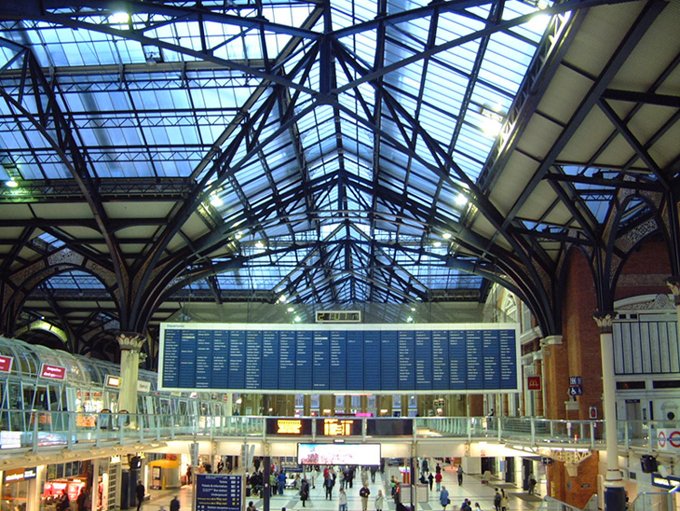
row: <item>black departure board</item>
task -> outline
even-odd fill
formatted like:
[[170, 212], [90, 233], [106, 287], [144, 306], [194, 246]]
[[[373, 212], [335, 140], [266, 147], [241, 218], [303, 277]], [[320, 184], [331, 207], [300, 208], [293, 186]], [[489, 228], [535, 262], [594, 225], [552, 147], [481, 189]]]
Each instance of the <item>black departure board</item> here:
[[164, 323], [161, 328], [161, 343], [159, 373], [159, 388], [167, 390], [208, 390], [294, 392], [415, 392], [448, 391], [457, 392], [518, 391], [519, 350], [516, 325], [463, 325], [282, 325]]

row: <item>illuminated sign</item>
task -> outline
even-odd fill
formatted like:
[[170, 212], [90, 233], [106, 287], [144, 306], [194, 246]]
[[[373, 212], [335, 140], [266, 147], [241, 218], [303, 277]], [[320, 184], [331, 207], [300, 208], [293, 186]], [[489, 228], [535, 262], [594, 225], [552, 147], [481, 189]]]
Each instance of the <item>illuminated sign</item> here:
[[311, 419], [267, 419], [266, 426], [267, 434], [274, 435], [296, 436], [307, 435], [311, 435]]
[[21, 481], [31, 479], [35, 479], [37, 476], [36, 468], [21, 468], [23, 469], [8, 470], [4, 472], [4, 479], [5, 483]]
[[341, 420], [337, 419], [324, 419], [323, 435], [328, 436], [350, 436], [352, 433], [352, 426], [355, 421], [345, 419]]
[[66, 368], [61, 366], [52, 365], [43, 363], [41, 367], [40, 373], [40, 377], [44, 378], [60, 380], [64, 380], [66, 376]]
[[277, 421], [277, 434], [283, 434], [300, 435], [302, 428], [302, 421], [298, 419], [281, 419]]
[[13, 357], [4, 356], [0, 356], [0, 372], [7, 373], [11, 372]]
[[108, 387], [115, 388], [119, 388], [121, 382], [120, 377], [113, 375], [106, 375], [105, 385]]
[[541, 377], [539, 376], [528, 376], [527, 379], [527, 386], [528, 390], [540, 391], [541, 389]]
[[680, 477], [674, 476], [669, 475], [665, 477], [658, 473], [653, 473], [651, 482], [653, 486], [663, 488], [669, 490], [674, 490], [680, 486]]

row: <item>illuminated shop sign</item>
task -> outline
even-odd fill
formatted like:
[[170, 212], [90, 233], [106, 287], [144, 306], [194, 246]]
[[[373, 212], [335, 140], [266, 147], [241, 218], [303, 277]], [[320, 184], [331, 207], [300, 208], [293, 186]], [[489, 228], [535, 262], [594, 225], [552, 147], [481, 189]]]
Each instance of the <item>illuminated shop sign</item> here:
[[10, 373], [11, 371], [13, 361], [13, 357], [4, 356], [0, 356], [0, 372], [6, 373]]
[[39, 377], [58, 380], [64, 380], [66, 375], [66, 368], [64, 367], [42, 363]]
[[311, 435], [311, 419], [267, 419], [267, 434], [274, 435], [296, 436], [307, 435]]
[[8, 470], [4, 472], [4, 483], [17, 482], [31, 479], [35, 479], [37, 477], [37, 473], [36, 468], [32, 468], [18, 469], [12, 470]]

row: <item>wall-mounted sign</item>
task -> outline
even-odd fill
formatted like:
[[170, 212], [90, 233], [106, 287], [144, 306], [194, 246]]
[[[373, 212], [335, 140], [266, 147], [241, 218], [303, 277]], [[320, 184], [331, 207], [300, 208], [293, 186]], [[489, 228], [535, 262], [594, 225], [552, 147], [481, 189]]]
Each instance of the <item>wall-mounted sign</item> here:
[[12, 365], [13, 361], [13, 357], [5, 356], [0, 356], [0, 372], [7, 373], [11, 372]]
[[121, 380], [119, 376], [115, 375], [106, 375], [105, 384], [105, 386], [113, 388], [119, 388], [120, 386]]
[[541, 389], [541, 377], [539, 376], [528, 376], [527, 379], [527, 386], [528, 390], [536, 391], [540, 391]]
[[26, 468], [7, 470], [3, 472], [4, 477], [3, 478], [5, 483], [16, 482], [32, 479], [35, 479], [37, 476], [37, 472], [35, 467], [31, 468]]
[[147, 393], [151, 391], [151, 383], [147, 381], [139, 380], [138, 379], [137, 386], [137, 391], [140, 392]]
[[317, 435], [330, 436], [345, 436], [362, 435], [362, 425], [361, 420], [351, 419], [342, 419], [329, 418], [325, 419], [317, 419]]
[[673, 490], [676, 488], [680, 487], [680, 477], [674, 476], [669, 475], [664, 477], [659, 473], [653, 473], [651, 482], [652, 486], [663, 488], [669, 490]]
[[52, 365], [44, 363], [41, 366], [40, 377], [45, 378], [59, 380], [64, 380], [66, 376], [66, 368], [61, 366]]
[[296, 436], [307, 435], [311, 435], [311, 419], [270, 419], [269, 417], [266, 421], [267, 434], [272, 435]]
[[657, 441], [659, 451], [680, 453], [680, 429], [659, 429], [657, 432]]

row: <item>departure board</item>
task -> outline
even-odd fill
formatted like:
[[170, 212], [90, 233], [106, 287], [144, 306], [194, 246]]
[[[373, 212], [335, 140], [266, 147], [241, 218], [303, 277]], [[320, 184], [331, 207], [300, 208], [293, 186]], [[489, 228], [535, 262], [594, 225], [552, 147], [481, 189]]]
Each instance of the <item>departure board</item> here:
[[329, 392], [422, 392], [443, 391], [464, 393], [519, 390], [519, 348], [516, 324], [354, 325], [320, 325], [163, 323], [161, 329], [159, 376], [159, 388], [166, 390], [206, 390], [322, 393]]

